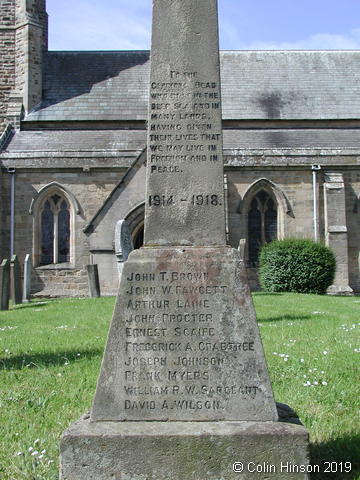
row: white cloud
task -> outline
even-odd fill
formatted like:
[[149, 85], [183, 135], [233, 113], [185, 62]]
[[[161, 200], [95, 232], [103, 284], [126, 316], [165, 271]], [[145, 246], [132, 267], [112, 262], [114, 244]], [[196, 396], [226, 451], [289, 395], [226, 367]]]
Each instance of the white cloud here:
[[236, 39], [236, 32], [231, 29], [224, 36], [228, 45], [230, 40], [232, 45], [237, 41], [237, 49], [256, 50], [333, 50], [360, 49], [360, 28], [351, 30], [348, 34], [317, 33], [304, 39], [293, 42], [261, 41], [257, 41], [248, 43], [239, 38]]

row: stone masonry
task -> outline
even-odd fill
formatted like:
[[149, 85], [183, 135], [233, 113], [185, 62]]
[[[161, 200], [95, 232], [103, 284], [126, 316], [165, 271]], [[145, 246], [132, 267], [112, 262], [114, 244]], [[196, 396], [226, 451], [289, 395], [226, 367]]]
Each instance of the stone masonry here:
[[[45, 0], [1, 0], [0, 9], [0, 259], [10, 257], [10, 212], [11, 176], [15, 175], [15, 252], [21, 263], [28, 252], [33, 254], [33, 295], [87, 295], [86, 264], [98, 263], [101, 289], [104, 294], [116, 294], [118, 279], [113, 237], [119, 218], [127, 219], [134, 240], [141, 243], [144, 219], [145, 177], [146, 114], [149, 82], [149, 52], [47, 52], [47, 18]], [[272, 197], [277, 209], [277, 238], [293, 237], [313, 238], [312, 164], [322, 166], [317, 176], [318, 217], [320, 242], [328, 241], [338, 258], [338, 278], [332, 293], [360, 292], [359, 254], [360, 250], [360, 143], [358, 135], [360, 102], [356, 82], [360, 52], [251, 52], [220, 52], [223, 103], [224, 163], [227, 187], [226, 214], [228, 243], [236, 249], [241, 238], [249, 240], [248, 213], [254, 195], [262, 189]], [[54, 182], [66, 190], [80, 208], [71, 210], [73, 220], [71, 263], [40, 267], [37, 261], [40, 230], [36, 201], [42, 189]], [[328, 201], [331, 197], [326, 178], [328, 173], [342, 176], [341, 217], [336, 219], [336, 225], [346, 228], [347, 232], [327, 231], [334, 225], [329, 215]], [[248, 240], [245, 258], [253, 289], [257, 286], [256, 268], [248, 263]], [[100, 232], [111, 231], [107, 238]], [[34, 202], [36, 211], [29, 213]]]
[[15, 6], [13, 0], [3, 0], [0, 5], [0, 50], [1, 54], [0, 67], [0, 133], [5, 129], [6, 123], [5, 119], [9, 95], [15, 84]]

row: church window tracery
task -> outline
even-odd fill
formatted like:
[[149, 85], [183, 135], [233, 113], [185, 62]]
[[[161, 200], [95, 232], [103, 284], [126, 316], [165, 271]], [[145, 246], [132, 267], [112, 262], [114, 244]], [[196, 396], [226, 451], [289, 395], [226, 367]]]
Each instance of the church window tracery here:
[[278, 233], [277, 229], [278, 219], [277, 204], [271, 196], [264, 190], [260, 190], [254, 197], [250, 204], [248, 212], [248, 238], [249, 260], [251, 266], [257, 266], [260, 250], [263, 245], [277, 239]]
[[52, 193], [43, 203], [40, 216], [41, 218], [41, 231], [40, 235], [41, 243], [41, 255], [40, 264], [45, 265], [62, 263], [66, 263], [70, 261], [70, 205], [63, 195], [56, 193]]

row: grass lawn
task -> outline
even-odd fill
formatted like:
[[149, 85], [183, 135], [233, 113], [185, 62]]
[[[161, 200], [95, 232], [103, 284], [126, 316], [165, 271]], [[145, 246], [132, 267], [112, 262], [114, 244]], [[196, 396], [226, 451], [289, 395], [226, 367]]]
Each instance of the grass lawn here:
[[[75, 299], [43, 301], [18, 306], [7, 312], [0, 312], [0, 385], [1, 430], [0, 445], [0, 480], [58, 480], [58, 449], [60, 435], [68, 425], [90, 409], [115, 298], [96, 299]], [[313, 474], [311, 480], [360, 479], [360, 299], [356, 297], [348, 298], [290, 294], [258, 294], [253, 295], [276, 400], [288, 404], [295, 409], [310, 432], [312, 463], [319, 464], [323, 461], [343, 462], [352, 461], [352, 473], [331, 473]]]

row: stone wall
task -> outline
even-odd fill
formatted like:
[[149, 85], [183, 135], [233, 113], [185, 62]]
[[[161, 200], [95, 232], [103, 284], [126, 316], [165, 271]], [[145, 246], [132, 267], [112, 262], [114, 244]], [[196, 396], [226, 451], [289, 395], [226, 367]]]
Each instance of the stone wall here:
[[29, 111], [39, 104], [42, 98], [42, 72], [43, 56], [47, 49], [47, 34], [48, 30], [47, 21], [47, 15], [45, 9], [45, 0], [16, 0], [16, 19], [17, 23], [15, 60], [16, 70], [16, 91], [22, 95], [25, 111]]
[[[117, 279], [111, 277], [116, 271], [109, 263], [114, 233], [108, 224], [104, 234], [108, 239], [105, 251], [93, 250], [91, 235], [83, 233], [83, 229], [107, 199], [124, 174], [124, 170], [92, 170], [88, 173], [78, 169], [69, 169], [61, 171], [27, 169], [16, 169], [16, 216], [15, 249], [22, 263], [26, 254], [33, 252], [34, 232], [34, 217], [28, 212], [32, 201], [43, 187], [52, 182], [57, 182], [73, 194], [80, 207], [79, 213], [75, 215], [74, 258], [72, 265], [44, 266], [35, 266], [33, 281], [33, 293], [46, 296], [57, 295], [75, 296], [88, 294], [87, 278], [85, 268], [86, 264], [98, 261], [103, 258], [106, 264], [101, 266], [103, 294], [113, 294]], [[267, 179], [269, 188], [275, 186], [282, 192], [288, 201], [288, 207], [282, 202], [279, 206], [279, 237], [313, 238], [312, 197], [312, 172], [308, 167], [286, 169], [273, 167], [260, 169], [242, 168], [228, 171], [230, 243], [234, 248], [238, 247], [239, 240], [246, 237], [246, 198], [252, 185], [262, 179]], [[356, 291], [360, 291], [359, 263], [360, 227], [359, 217], [360, 213], [360, 172], [355, 168], [343, 168], [346, 198], [346, 220], [348, 228], [349, 284]], [[4, 172], [0, 178], [2, 201], [6, 203], [6, 225], [10, 223], [10, 207], [7, 202], [10, 197], [10, 174]], [[324, 175], [322, 171], [319, 175], [319, 208], [320, 240], [324, 241], [324, 198], [323, 193]], [[137, 205], [132, 205], [132, 187], [130, 183], [128, 193], [119, 198], [119, 204], [113, 204], [116, 211], [112, 214], [115, 220], [120, 208], [128, 212]], [[9, 236], [3, 222], [3, 235], [6, 252], [8, 252]], [[256, 287], [256, 271], [249, 271], [252, 286]]]
[[[241, 238], [247, 238], [247, 212], [244, 198], [251, 185], [258, 180], [264, 178], [270, 182], [268, 186], [269, 191], [275, 185], [288, 199], [291, 210], [286, 212], [283, 205], [279, 204], [278, 238], [292, 237], [314, 239], [312, 176], [311, 168], [305, 166], [292, 168], [278, 168], [274, 167], [270, 169], [243, 168], [228, 172], [229, 203], [228, 201], [229, 216], [230, 243], [234, 248], [238, 247]], [[345, 195], [345, 213], [342, 224], [347, 227], [348, 254], [348, 272], [342, 280], [346, 283], [356, 292], [360, 291], [359, 257], [360, 245], [360, 171], [356, 168], [348, 166], [337, 167], [324, 165], [318, 176], [318, 209], [319, 241], [325, 243], [327, 239], [325, 228], [327, 224], [324, 201], [325, 175], [327, 171], [337, 171], [343, 175]], [[250, 268], [248, 272], [250, 283], [253, 289], [257, 287], [256, 269]], [[343, 277], [340, 271], [345, 252], [336, 251], [335, 246], [330, 244], [338, 258], [339, 270], [338, 274]], [[316, 158], [313, 163], [317, 163]]]
[[[115, 293], [117, 283], [115, 258], [113, 252], [113, 236], [117, 220], [128, 216], [131, 211], [136, 212], [136, 221], [139, 226], [144, 212], [137, 209], [143, 204], [145, 178], [142, 155], [131, 150], [124, 156], [97, 152], [93, 158], [80, 149], [77, 156], [72, 153], [74, 149], [62, 152], [55, 149], [53, 153], [44, 151], [47, 145], [43, 142], [42, 150], [38, 148], [36, 135], [29, 138], [22, 132], [16, 134], [1, 157], [4, 167], [16, 167], [16, 252], [22, 260], [26, 253], [33, 252], [36, 223], [28, 212], [31, 202], [40, 190], [52, 182], [60, 184], [75, 197], [80, 206], [80, 212], [75, 215], [74, 232], [74, 260], [71, 265], [61, 265], [57, 267], [35, 267], [34, 290], [41, 295], [72, 295], [87, 294], [87, 285], [84, 267], [87, 263], [98, 263], [103, 294]], [[233, 155], [225, 165], [227, 177], [230, 244], [237, 249], [240, 238], [247, 238], [247, 213], [251, 199], [257, 187], [272, 192], [278, 206], [278, 237], [314, 238], [313, 215], [312, 164], [321, 164], [322, 168], [317, 175], [318, 185], [319, 239], [324, 242], [328, 239], [326, 226], [337, 227], [347, 226], [348, 241], [349, 285], [355, 292], [360, 292], [359, 260], [360, 230], [359, 219], [360, 173], [358, 164], [360, 156], [354, 155], [315, 154], [279, 156], [274, 152], [265, 162], [250, 153], [242, 157]], [[342, 175], [344, 186], [344, 221], [333, 223], [326, 221], [325, 201], [326, 177], [329, 173]], [[2, 223], [3, 238], [2, 247], [8, 252], [10, 216], [10, 175], [4, 168], [0, 180], [4, 217]], [[253, 287], [256, 286], [256, 271], [252, 269], [249, 273]], [[36, 134], [44, 139], [55, 136], [44, 130]], [[344, 263], [344, 247], [340, 253], [337, 249], [338, 264]], [[91, 219], [101, 207], [101, 212], [89, 226]], [[115, 185], [119, 185], [115, 192], [109, 197]], [[67, 135], [77, 136], [70, 131]]]
[[343, 173], [344, 182], [345, 184], [346, 206], [346, 223], [348, 231], [348, 259], [349, 283], [352, 289], [356, 292], [360, 292], [359, 257], [360, 247], [360, 170], [356, 169], [346, 169]]
[[9, 95], [15, 84], [15, 9], [14, 0], [2, 0], [0, 3], [0, 135], [6, 125], [6, 121], [5, 119]]
[[9, 230], [10, 220], [10, 190], [9, 175], [0, 170], [0, 236], [0, 259], [6, 258], [10, 258], [10, 234]]
[[249, 187], [261, 179], [266, 179], [269, 183], [264, 182], [265, 189], [272, 190], [275, 185], [284, 195], [288, 200], [292, 211], [285, 211], [287, 210], [282, 204], [278, 205], [280, 210], [279, 227], [279, 238], [287, 237], [308, 238], [313, 238], [312, 209], [312, 177], [311, 170], [307, 168], [286, 169], [273, 167], [272, 169], [253, 169], [243, 168], [240, 170], [228, 172], [229, 203], [228, 202], [229, 216], [230, 244], [236, 249], [241, 238], [247, 238], [247, 226], [246, 205], [244, 205], [244, 198], [249, 190]]
[[[1, 0], [0, 5], [0, 135], [7, 123], [6, 116], [11, 97], [22, 100], [26, 111], [29, 111], [41, 101], [42, 91], [42, 72], [43, 56], [47, 50], [48, 34], [48, 25], [45, 7], [45, 0]], [[18, 126], [18, 119], [10, 120]], [[21, 109], [17, 108], [19, 114]]]
[[[89, 173], [74, 169], [61, 172], [57, 171], [40, 171], [17, 169], [16, 174], [16, 194], [15, 209], [16, 213], [15, 246], [15, 252], [22, 263], [27, 253], [32, 253], [35, 239], [36, 231], [39, 227], [36, 223], [35, 214], [31, 215], [29, 211], [33, 199], [37, 197], [37, 193], [44, 187], [52, 182], [58, 183], [73, 195], [79, 206], [79, 213], [74, 212], [74, 242], [73, 261], [71, 265], [67, 264], [50, 266], [38, 266], [34, 264], [32, 294], [48, 296], [75, 296], [88, 294], [87, 277], [85, 266], [92, 261], [90, 254], [88, 237], [83, 233], [83, 229], [104, 202], [124, 173], [120, 171], [93, 171]], [[4, 173], [4, 182], [8, 187], [3, 190], [5, 197], [9, 198], [10, 174]], [[113, 232], [107, 233], [113, 238]]]

